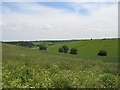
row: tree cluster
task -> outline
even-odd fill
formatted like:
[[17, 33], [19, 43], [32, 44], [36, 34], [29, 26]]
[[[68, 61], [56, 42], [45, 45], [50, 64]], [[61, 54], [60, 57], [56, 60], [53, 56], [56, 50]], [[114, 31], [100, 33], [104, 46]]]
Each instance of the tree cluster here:
[[59, 48], [59, 52], [67, 53], [69, 49], [65, 44], [64, 46], [63, 46]]
[[[60, 47], [58, 51], [64, 53], [68, 53], [69, 49], [68, 46], [64, 45], [65, 46]], [[72, 48], [71, 50], [70, 48], [70, 54], [77, 54], [77, 49], [76, 48]]]
[[18, 45], [25, 47], [29, 47], [30, 48], [34, 46], [35, 46], [34, 43], [27, 41], [16, 41], [14, 42], [6, 42], [7, 44]]
[[47, 49], [46, 45], [42, 44], [40, 45], [39, 46], [39, 50], [47, 50]]

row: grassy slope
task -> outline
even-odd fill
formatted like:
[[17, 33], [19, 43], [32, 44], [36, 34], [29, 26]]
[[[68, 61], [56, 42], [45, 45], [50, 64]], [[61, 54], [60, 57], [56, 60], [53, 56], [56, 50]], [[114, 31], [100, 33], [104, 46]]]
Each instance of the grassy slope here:
[[[80, 41], [72, 41], [68, 42], [54, 43], [54, 45], [48, 46], [48, 48], [46, 52], [45, 53], [49, 52], [47, 53], [51, 54], [60, 55], [68, 57], [73, 57], [87, 59], [92, 59], [90, 60], [95, 59], [100, 59], [108, 62], [108, 61], [112, 62], [110, 61], [114, 62], [118, 62], [118, 39], [112, 39], [114, 40], [107, 39], [109, 40], [96, 40]], [[73, 48], [77, 48], [78, 52], [78, 54], [77, 55], [73, 55], [60, 53], [58, 51], [59, 47], [64, 46], [62, 45], [66, 45], [70, 48], [68, 49]], [[97, 56], [97, 54], [100, 50], [104, 50], [107, 51], [107, 56], [103, 57]], [[39, 49], [37, 48], [32, 48], [35, 49]], [[48, 44], [50, 43], [45, 43]], [[37, 44], [39, 44], [38, 42]]]
[[53, 46], [48, 47], [48, 52], [58, 52], [58, 48], [64, 45], [66, 45], [70, 48], [77, 48], [78, 52], [78, 55], [85, 56], [97, 56], [97, 54], [100, 50], [104, 50], [107, 51], [108, 55], [108, 57], [117, 57], [118, 55], [118, 39], [113, 39], [115, 40], [95, 40], [81, 41], [76, 41], [68, 42], [61, 44], [51, 45]]
[[84, 88], [105, 87], [117, 87], [117, 64], [115, 63], [105, 63], [99, 60], [90, 60], [78, 58], [76, 58], [76, 56], [67, 57], [64, 55], [52, 54], [44, 52], [37, 50], [21, 47], [15, 46], [13, 45], [3, 44], [3, 87], [6, 88], [15, 88], [15, 87], [19, 88], [24, 88], [35, 87], [39, 88], [41, 87], [46, 88], [44, 87], [50, 88], [57, 87], [68, 88], [77, 87]]

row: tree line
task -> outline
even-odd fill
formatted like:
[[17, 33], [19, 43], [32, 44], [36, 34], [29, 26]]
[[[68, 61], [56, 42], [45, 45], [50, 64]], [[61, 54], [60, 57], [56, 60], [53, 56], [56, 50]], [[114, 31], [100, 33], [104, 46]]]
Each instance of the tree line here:
[[[68, 53], [69, 49], [68, 46], [65, 45], [61, 47], [57, 50], [60, 52], [64, 53]], [[72, 48], [71, 50], [70, 48], [70, 54], [77, 54], [77, 49], [76, 48]]]

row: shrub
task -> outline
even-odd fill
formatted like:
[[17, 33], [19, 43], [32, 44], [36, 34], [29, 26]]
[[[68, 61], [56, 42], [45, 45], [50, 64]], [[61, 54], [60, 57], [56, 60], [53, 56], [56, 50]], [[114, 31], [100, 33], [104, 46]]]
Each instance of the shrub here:
[[70, 52], [70, 54], [77, 54], [77, 49], [76, 48], [72, 48]]
[[39, 50], [46, 50], [48, 48], [44, 45], [43, 44], [39, 45]]
[[66, 45], [63, 46], [64, 52], [65, 53], [67, 53], [69, 49]]
[[64, 46], [59, 48], [59, 52], [67, 53], [69, 49], [65, 44]]
[[60, 47], [59, 50], [59, 52], [64, 52], [64, 48], [62, 47]]
[[107, 56], [107, 52], [103, 50], [99, 51], [100, 52], [96, 55], [101, 56]]

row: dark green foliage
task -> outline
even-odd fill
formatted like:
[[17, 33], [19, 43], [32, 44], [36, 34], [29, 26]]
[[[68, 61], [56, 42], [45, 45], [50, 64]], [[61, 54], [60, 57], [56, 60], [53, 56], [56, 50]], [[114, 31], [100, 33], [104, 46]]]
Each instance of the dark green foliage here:
[[72, 48], [70, 52], [70, 54], [77, 54], [77, 49], [76, 48]]
[[107, 56], [107, 52], [103, 50], [99, 51], [100, 52], [96, 55], [101, 56]]
[[22, 42], [18, 44], [25, 47], [28, 47], [30, 48], [35, 45], [31, 42]]
[[17, 42], [6, 42], [6, 43], [14, 45], [19, 45], [25, 47], [29, 47], [30, 48], [34, 46], [35, 46], [32, 42], [26, 41], [17, 41], [19, 42], [15, 41]]
[[39, 45], [39, 50], [46, 50], [47, 48], [44, 44], [40, 44], [42, 45]]
[[64, 52], [64, 48], [62, 47], [60, 47], [59, 50], [59, 52]]
[[69, 49], [68, 46], [64, 45], [63, 47], [64, 51], [64, 53], [67, 53]]
[[59, 48], [59, 52], [67, 53], [69, 49], [65, 44], [64, 46]]

